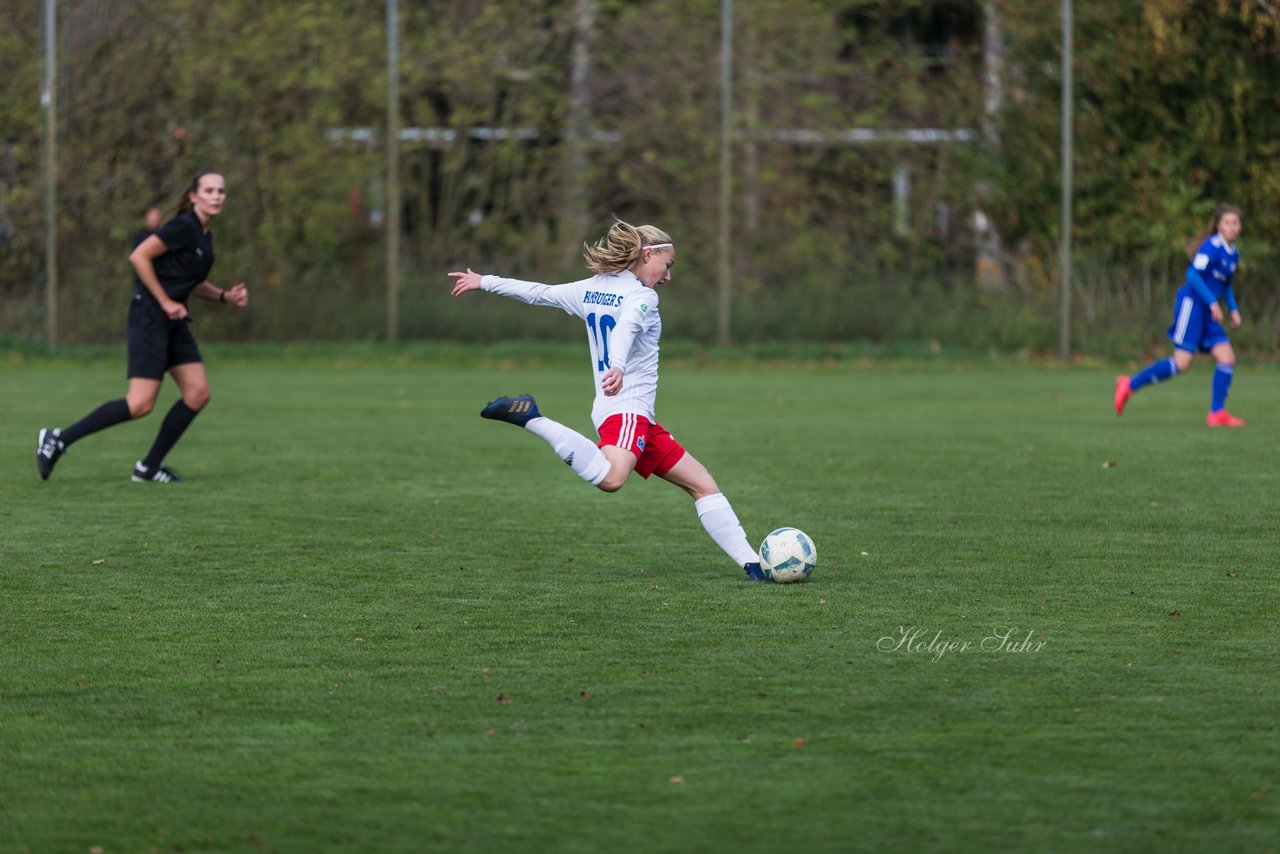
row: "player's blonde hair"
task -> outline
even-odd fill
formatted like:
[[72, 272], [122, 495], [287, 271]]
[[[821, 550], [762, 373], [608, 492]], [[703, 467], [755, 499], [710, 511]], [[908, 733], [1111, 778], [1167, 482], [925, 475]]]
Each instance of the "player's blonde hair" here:
[[589, 268], [602, 275], [616, 273], [629, 269], [640, 260], [644, 247], [672, 248], [673, 241], [666, 232], [652, 225], [633, 226], [618, 219], [602, 239], [592, 246], [584, 243], [583, 254]]

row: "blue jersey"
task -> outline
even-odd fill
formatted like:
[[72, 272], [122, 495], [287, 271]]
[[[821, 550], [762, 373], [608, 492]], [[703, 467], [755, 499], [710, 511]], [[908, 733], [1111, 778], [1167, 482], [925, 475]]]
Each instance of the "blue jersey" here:
[[1202, 242], [1187, 270], [1184, 288], [1189, 287], [1198, 299], [1206, 304], [1215, 302], [1224, 298], [1230, 311], [1238, 310], [1232, 287], [1232, 279], [1239, 263], [1239, 251], [1216, 233]]

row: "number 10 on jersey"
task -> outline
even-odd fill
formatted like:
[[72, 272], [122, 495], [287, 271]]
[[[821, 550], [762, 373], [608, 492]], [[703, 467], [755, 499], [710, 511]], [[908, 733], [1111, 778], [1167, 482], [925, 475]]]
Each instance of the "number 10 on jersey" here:
[[608, 339], [611, 332], [616, 325], [616, 320], [613, 316], [606, 314], [601, 314], [597, 320], [597, 316], [594, 312], [586, 315], [586, 321], [592, 337], [596, 344], [596, 349], [599, 356], [597, 360], [597, 372], [604, 372], [611, 367], [609, 356]]

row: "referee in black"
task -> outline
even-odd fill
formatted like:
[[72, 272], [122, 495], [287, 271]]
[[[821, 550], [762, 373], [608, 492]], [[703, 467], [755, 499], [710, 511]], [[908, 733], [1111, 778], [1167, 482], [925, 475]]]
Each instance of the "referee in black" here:
[[226, 197], [225, 177], [215, 171], [203, 170], [197, 173], [174, 207], [174, 217], [140, 243], [129, 257], [137, 277], [128, 317], [128, 390], [125, 398], [107, 402], [67, 428], [41, 428], [38, 438], [37, 464], [41, 479], [48, 479], [56, 462], [71, 444], [102, 429], [149, 414], [154, 407], [166, 372], [171, 373], [182, 394], [166, 415], [149, 453], [133, 467], [132, 481], [170, 483], [181, 478], [162, 464], [166, 456], [211, 397], [202, 358], [189, 327], [188, 297], [193, 296], [242, 308], [248, 304], [248, 290], [243, 282], [225, 291], [207, 280], [214, 261], [210, 223], [221, 213]]

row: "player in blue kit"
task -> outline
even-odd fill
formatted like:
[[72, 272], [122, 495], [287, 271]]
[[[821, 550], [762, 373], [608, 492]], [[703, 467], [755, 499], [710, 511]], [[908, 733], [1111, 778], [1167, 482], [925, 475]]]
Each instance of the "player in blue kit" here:
[[1245, 421], [1232, 415], [1224, 407], [1234, 376], [1235, 354], [1222, 324], [1224, 316], [1220, 301], [1227, 303], [1232, 328], [1239, 328], [1242, 321], [1232, 286], [1232, 279], [1239, 266], [1239, 253], [1234, 244], [1241, 230], [1241, 211], [1234, 206], [1222, 203], [1216, 210], [1210, 228], [1187, 269], [1186, 280], [1175, 297], [1173, 321], [1167, 333], [1175, 348], [1171, 358], [1158, 360], [1131, 378], [1123, 375], [1117, 377], [1114, 398], [1116, 413], [1121, 415], [1133, 394], [1145, 386], [1158, 383], [1185, 372], [1198, 352], [1210, 352], [1217, 363], [1213, 377], [1211, 407], [1206, 419], [1207, 426], [1241, 427]]
[[175, 206], [176, 215], [154, 233], [143, 237], [129, 257], [137, 277], [128, 315], [128, 390], [125, 398], [109, 401], [66, 428], [46, 428], [39, 431], [36, 460], [40, 477], [46, 480], [70, 444], [101, 430], [152, 412], [166, 371], [176, 380], [182, 395], [167, 412], [148, 455], [134, 465], [132, 481], [167, 483], [181, 479], [162, 461], [211, 397], [201, 354], [191, 330], [187, 301], [191, 295], [244, 308], [249, 295], [243, 282], [225, 291], [206, 280], [214, 262], [211, 221], [221, 213], [227, 192], [223, 175], [208, 170], [198, 172]]
[[552, 286], [475, 273], [471, 270], [449, 273], [455, 280], [453, 296], [479, 289], [539, 306], [556, 307], [585, 321], [596, 394], [591, 417], [601, 439], [597, 443], [540, 413], [533, 396], [501, 397], [487, 404], [481, 417], [509, 422], [541, 437], [579, 477], [606, 492], [618, 491], [634, 471], [646, 479], [654, 474], [685, 490], [695, 502], [695, 509], [707, 534], [754, 582], [767, 579], [733, 509], [706, 468], [691, 455], [655, 419], [660, 326], [658, 287], [670, 280], [676, 253], [670, 235], [651, 225], [632, 226], [618, 220], [598, 244], [584, 247], [584, 255], [595, 276], [576, 282]]

